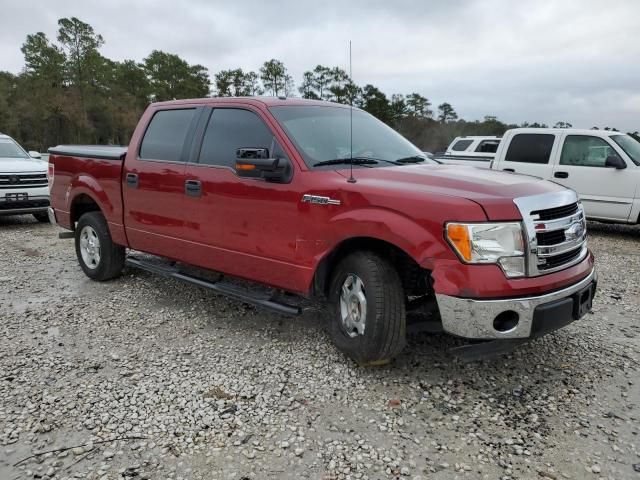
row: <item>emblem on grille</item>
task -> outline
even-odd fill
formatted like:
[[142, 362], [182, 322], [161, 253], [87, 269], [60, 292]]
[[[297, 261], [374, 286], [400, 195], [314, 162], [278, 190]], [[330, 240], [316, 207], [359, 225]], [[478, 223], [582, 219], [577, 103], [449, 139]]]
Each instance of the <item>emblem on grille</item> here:
[[342, 201], [338, 200], [332, 199], [328, 197], [305, 194], [302, 198], [302, 202], [315, 204], [322, 205], [340, 205]]
[[584, 235], [585, 227], [582, 221], [577, 223], [575, 223], [565, 230], [565, 237], [567, 241], [570, 241], [580, 239]]
[[9, 178], [11, 184], [19, 184], [20, 182], [20, 178], [17, 176], [14, 175]]

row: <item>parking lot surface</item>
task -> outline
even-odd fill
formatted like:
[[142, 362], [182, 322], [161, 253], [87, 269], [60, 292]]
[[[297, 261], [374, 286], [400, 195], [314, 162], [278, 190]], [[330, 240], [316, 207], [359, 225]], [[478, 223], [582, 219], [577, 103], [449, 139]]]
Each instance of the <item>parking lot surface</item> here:
[[31, 217], [0, 218], [0, 479], [36, 478], [311, 479], [640, 479], [640, 414], [640, 341], [640, 228], [590, 224], [590, 245], [598, 259], [599, 285], [593, 312], [565, 329], [530, 343], [496, 359], [463, 364], [447, 352], [461, 342], [445, 335], [416, 334], [409, 337], [408, 347], [392, 365], [379, 368], [360, 368], [334, 349], [325, 331], [323, 306], [304, 303], [304, 314], [297, 319], [277, 316], [175, 281], [132, 270], [116, 281], [100, 284], [86, 278], [76, 263], [73, 241], [57, 239], [58, 227], [36, 223]]

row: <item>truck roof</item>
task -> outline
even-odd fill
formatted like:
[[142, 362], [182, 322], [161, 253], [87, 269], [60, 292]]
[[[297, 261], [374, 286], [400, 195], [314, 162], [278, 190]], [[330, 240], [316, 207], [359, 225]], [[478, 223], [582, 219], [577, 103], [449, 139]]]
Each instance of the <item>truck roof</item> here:
[[499, 140], [502, 138], [498, 136], [492, 136], [486, 135], [488, 136], [460, 136], [455, 138], [460, 139], [471, 139], [473, 140], [478, 139], [495, 140]]
[[563, 128], [529, 128], [517, 128], [509, 130], [510, 132], [517, 133], [529, 133], [550, 134], [567, 133], [575, 135], [607, 136], [616, 135], [624, 135], [624, 132], [610, 130], [594, 129], [585, 129]]
[[343, 108], [348, 108], [351, 106], [338, 103], [326, 101], [306, 99], [291, 97], [255, 96], [245, 96], [241, 97], [210, 97], [194, 99], [175, 100], [162, 102], [156, 102], [151, 105], [158, 106], [178, 105], [187, 104], [229, 103], [240, 103], [261, 104], [267, 107], [278, 106], [325, 106]]

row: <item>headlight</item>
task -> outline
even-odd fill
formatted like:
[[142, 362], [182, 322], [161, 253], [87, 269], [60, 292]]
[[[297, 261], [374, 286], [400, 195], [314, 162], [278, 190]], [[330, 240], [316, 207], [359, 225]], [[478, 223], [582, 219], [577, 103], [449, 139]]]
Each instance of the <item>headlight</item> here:
[[522, 228], [520, 223], [481, 223], [475, 224], [447, 223], [446, 228], [446, 235], [449, 242], [460, 257], [466, 263], [491, 263], [500, 265], [507, 277], [520, 277], [526, 274], [525, 269], [524, 242]]

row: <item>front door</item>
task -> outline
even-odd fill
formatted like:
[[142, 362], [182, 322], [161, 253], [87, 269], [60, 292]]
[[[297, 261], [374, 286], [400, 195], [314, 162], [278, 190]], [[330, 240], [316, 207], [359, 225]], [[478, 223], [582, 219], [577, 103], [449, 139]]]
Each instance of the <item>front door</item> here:
[[565, 136], [559, 161], [554, 168], [554, 181], [574, 190], [579, 194], [588, 217], [620, 221], [627, 221], [630, 214], [636, 187], [637, 178], [628, 169], [605, 168], [605, 162], [608, 156], [620, 157], [616, 149], [603, 138], [590, 135], [570, 135]]
[[273, 183], [260, 179], [240, 178], [235, 173], [236, 151], [241, 148], [267, 148], [271, 157], [288, 157], [274, 133], [257, 110], [247, 108], [214, 108], [209, 111], [199, 152], [194, 155], [195, 162], [187, 165], [186, 180], [198, 186], [199, 192], [187, 196], [184, 207], [190, 220], [185, 234], [192, 250], [186, 254], [194, 256], [200, 266], [292, 290], [308, 277], [309, 267], [296, 262], [296, 240], [300, 224], [299, 211], [301, 195], [299, 176], [294, 173], [291, 183]]

